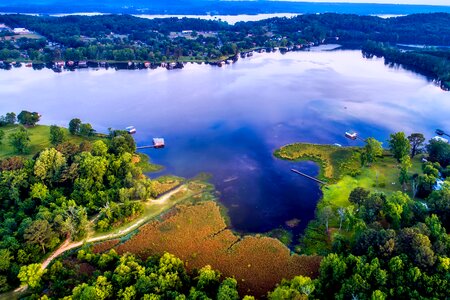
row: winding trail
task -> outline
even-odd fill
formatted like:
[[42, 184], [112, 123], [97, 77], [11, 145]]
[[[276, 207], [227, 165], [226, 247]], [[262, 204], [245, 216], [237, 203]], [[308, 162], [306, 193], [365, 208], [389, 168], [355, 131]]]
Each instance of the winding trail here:
[[[154, 215], [145, 215], [133, 221], [125, 228], [117, 232], [111, 233], [106, 234], [94, 237], [89, 237], [82, 241], [75, 242], [70, 240], [70, 238], [66, 239], [62, 245], [57, 249], [46, 259], [42, 262], [41, 267], [42, 269], [46, 269], [53, 260], [58, 257], [63, 253], [69, 250], [77, 248], [81, 246], [85, 243], [97, 242], [111, 239], [120, 237], [125, 235], [129, 233], [138, 228], [145, 223], [150, 219], [154, 217], [160, 213], [160, 211]], [[173, 195], [181, 191], [187, 190], [186, 185], [182, 185], [157, 198], [150, 201], [149, 205], [156, 206], [161, 206], [166, 203]]]
[[[188, 184], [183, 184], [169, 191], [154, 199], [150, 199], [150, 201], [144, 205], [157, 207], [156, 210], [146, 214], [135, 220], [130, 222], [126, 227], [118, 231], [97, 236], [92, 237], [93, 230], [88, 233], [91, 237], [88, 237], [82, 241], [75, 242], [70, 240], [70, 238], [66, 239], [50, 256], [41, 263], [41, 269], [43, 270], [47, 268], [51, 262], [65, 252], [79, 247], [86, 243], [97, 242], [121, 237], [129, 233], [143, 225], [153, 218], [159, 215], [185, 198], [183, 196], [181, 199], [170, 202], [172, 196], [179, 192], [188, 191]], [[21, 295], [27, 291], [28, 287], [27, 285], [23, 285], [14, 290], [0, 295], [0, 300], [6, 299], [4, 300], [18, 299]], [[89, 221], [91, 225], [97, 220], [98, 216]]]

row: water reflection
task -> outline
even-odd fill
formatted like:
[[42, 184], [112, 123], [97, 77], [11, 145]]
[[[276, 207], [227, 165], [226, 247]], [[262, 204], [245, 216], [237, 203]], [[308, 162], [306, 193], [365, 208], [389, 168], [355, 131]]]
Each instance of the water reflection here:
[[443, 91], [421, 76], [408, 71], [386, 67], [381, 59], [364, 59], [359, 51], [327, 51], [323, 52], [303, 52], [259, 54], [222, 68], [203, 65], [189, 64], [182, 70], [168, 71], [164, 69], [135, 71], [91, 70], [56, 73], [49, 70], [35, 71], [23, 68], [0, 72], [0, 100], [2, 113], [26, 109], [40, 112], [43, 116], [42, 123], [66, 125], [71, 118], [78, 117], [104, 132], [108, 127], [119, 128], [134, 125], [138, 131], [136, 138], [138, 143], [146, 144], [155, 136], [164, 137], [168, 146], [163, 151], [147, 150], [155, 162], [166, 165], [166, 172], [188, 177], [204, 172], [210, 172], [221, 196], [221, 201], [228, 207], [233, 227], [239, 231], [262, 232], [281, 226], [286, 227], [285, 221], [300, 219], [299, 225], [293, 229], [294, 233], [300, 233], [313, 216], [320, 191], [315, 184], [290, 172], [290, 168], [294, 167], [309, 174], [317, 174], [317, 167], [311, 163], [293, 163], [277, 160], [272, 157], [273, 150], [282, 145], [298, 141], [350, 145], [342, 133], [352, 128], [364, 136], [373, 136], [385, 142], [392, 131], [421, 132], [430, 137], [435, 128], [450, 128], [450, 93]]

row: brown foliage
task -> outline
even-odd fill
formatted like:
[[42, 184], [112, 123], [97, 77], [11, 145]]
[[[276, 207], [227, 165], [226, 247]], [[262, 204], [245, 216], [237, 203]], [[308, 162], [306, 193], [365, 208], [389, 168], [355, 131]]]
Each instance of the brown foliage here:
[[10, 171], [17, 170], [23, 168], [25, 160], [24, 158], [16, 156], [14, 156], [0, 161], [0, 171]]
[[109, 250], [118, 244], [119, 244], [120, 240], [118, 239], [113, 239], [115, 240], [110, 240], [100, 243], [94, 244], [92, 248], [92, 252], [96, 254], [105, 252]]
[[259, 236], [248, 236], [241, 238], [227, 228], [218, 206], [215, 202], [204, 202], [200, 204], [188, 206], [178, 206], [176, 214], [170, 216], [161, 222], [154, 222], [141, 227], [140, 232], [131, 239], [116, 248], [119, 253], [131, 252], [145, 259], [151, 255], [161, 254], [165, 251], [169, 252], [184, 260], [189, 270], [198, 269], [208, 264], [219, 271], [225, 276], [234, 277], [238, 280], [240, 291], [244, 294], [252, 294], [258, 297], [263, 296], [284, 278], [290, 279], [297, 275], [316, 277], [321, 258], [316, 256], [307, 256], [291, 255], [289, 249], [276, 239]]

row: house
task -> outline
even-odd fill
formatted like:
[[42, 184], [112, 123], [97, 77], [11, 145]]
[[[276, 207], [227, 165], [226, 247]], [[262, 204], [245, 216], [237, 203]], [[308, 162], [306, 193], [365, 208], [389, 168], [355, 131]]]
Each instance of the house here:
[[5, 24], [1, 23], [0, 26], [0, 32], [6, 31], [10, 31], [11, 29], [7, 26]]
[[163, 138], [153, 138], [153, 144], [154, 148], [164, 148], [165, 146], [165, 142]]
[[13, 30], [14, 34], [19, 35], [29, 34], [31, 33], [28, 29], [24, 28], [14, 28]]
[[136, 133], [136, 128], [133, 126], [129, 126], [124, 129], [130, 134], [132, 134]]
[[349, 132], [345, 132], [345, 137], [346, 137], [352, 140], [356, 140], [358, 136], [358, 134], [356, 132], [352, 131], [347, 131]]
[[449, 142], [448, 139], [442, 138], [444, 137], [436, 136], [431, 139], [433, 140], [447, 143]]

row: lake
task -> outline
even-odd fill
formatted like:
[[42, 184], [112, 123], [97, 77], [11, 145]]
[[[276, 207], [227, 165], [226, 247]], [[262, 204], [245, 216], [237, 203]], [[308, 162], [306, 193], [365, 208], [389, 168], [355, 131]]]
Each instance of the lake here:
[[[251, 14], [228, 15], [211, 15], [207, 14], [203, 15], [185, 15], [163, 14], [134, 14], [133, 16], [141, 18], [149, 19], [166, 18], [190, 18], [206, 20], [221, 21], [226, 22], [232, 26], [238, 22], [260, 21], [266, 19], [278, 17], [281, 18], [292, 18], [301, 15], [300, 13], [268, 13], [266, 14], [257, 14], [249, 15]], [[106, 13], [94, 12], [80, 12], [76, 13], [69, 13], [51, 14], [51, 16], [58, 17], [62, 17], [75, 15], [86, 16], [90, 16], [107, 15]], [[405, 14], [374, 14], [370, 16], [376, 16], [382, 18], [393, 18], [405, 16]], [[30, 15], [40, 15], [38, 14], [27, 14]]]
[[386, 144], [389, 134], [396, 131], [421, 132], [430, 138], [436, 128], [450, 130], [450, 93], [442, 90], [425, 77], [403, 69], [386, 67], [382, 59], [364, 59], [360, 51], [345, 50], [327, 51], [320, 47], [301, 52], [255, 54], [252, 58], [240, 59], [237, 63], [220, 68], [207, 65], [189, 64], [183, 69], [168, 71], [164, 69], [132, 71], [98, 70], [82, 70], [57, 74], [50, 70], [35, 71], [24, 67], [8, 71], [0, 70], [0, 114], [12, 111], [19, 112], [23, 109], [41, 112], [43, 123], [67, 126], [70, 119], [77, 117], [92, 124], [98, 131], [105, 132], [109, 126], [118, 130], [134, 124], [138, 132], [135, 136], [138, 145], [150, 144], [153, 137], [165, 137], [166, 149], [151, 149], [145, 151], [153, 161], [166, 167], [162, 174], [168, 173], [190, 178], [202, 172], [210, 173], [222, 202], [228, 209], [233, 229], [242, 232], [266, 232], [275, 228], [288, 228], [285, 222], [298, 218], [301, 223], [291, 231], [297, 236], [314, 216], [315, 206], [322, 193], [316, 184], [289, 171], [293, 167], [313, 176], [318, 174], [318, 166], [309, 162], [295, 163], [277, 160], [272, 155], [273, 151], [283, 145], [294, 142], [337, 143], [344, 145], [357, 145], [361, 143], [344, 139], [344, 132], [352, 128], [363, 137], [373, 136]]

